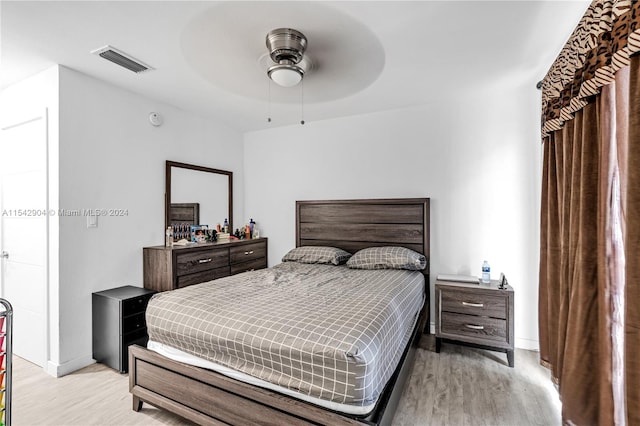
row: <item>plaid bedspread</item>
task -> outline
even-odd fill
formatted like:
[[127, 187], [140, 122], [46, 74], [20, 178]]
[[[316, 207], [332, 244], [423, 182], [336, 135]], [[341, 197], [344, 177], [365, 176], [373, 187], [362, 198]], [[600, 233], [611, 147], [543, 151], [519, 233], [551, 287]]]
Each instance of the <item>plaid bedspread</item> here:
[[424, 276], [420, 272], [400, 270], [355, 270], [340, 266], [285, 262], [271, 268], [241, 274], [154, 295], [147, 308], [146, 317], [150, 340], [165, 344], [183, 351], [307, 395], [340, 403], [364, 406], [374, 403], [397, 366], [423, 303]]

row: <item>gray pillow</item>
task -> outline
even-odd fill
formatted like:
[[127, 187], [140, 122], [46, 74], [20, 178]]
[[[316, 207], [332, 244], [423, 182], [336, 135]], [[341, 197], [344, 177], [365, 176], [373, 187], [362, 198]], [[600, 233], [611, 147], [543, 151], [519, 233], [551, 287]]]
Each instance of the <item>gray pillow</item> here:
[[351, 256], [351, 254], [339, 248], [322, 246], [304, 246], [295, 248], [289, 251], [282, 259], [283, 262], [292, 261], [303, 263], [315, 263], [340, 265], [346, 262]]
[[426, 266], [426, 258], [425, 256], [407, 248], [394, 246], [386, 247], [374, 247], [362, 249], [354, 254], [347, 262], [347, 267], [355, 269], [392, 269], [423, 270]]

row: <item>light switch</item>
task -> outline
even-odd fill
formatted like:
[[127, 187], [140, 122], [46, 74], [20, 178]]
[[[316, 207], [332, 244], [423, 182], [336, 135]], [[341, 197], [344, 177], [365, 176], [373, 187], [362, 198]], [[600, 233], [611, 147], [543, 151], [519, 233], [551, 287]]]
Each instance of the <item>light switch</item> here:
[[96, 215], [88, 215], [87, 218], [87, 228], [97, 228], [98, 226], [98, 216]]

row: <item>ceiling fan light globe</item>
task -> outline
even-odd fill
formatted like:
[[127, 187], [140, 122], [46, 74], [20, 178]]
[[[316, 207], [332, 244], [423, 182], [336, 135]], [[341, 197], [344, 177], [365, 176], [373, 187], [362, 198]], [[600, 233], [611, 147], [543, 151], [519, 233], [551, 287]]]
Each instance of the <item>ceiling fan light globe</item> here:
[[296, 66], [284, 65], [275, 65], [268, 69], [268, 75], [272, 81], [280, 86], [285, 87], [292, 87], [298, 84], [302, 80], [304, 73], [302, 69]]

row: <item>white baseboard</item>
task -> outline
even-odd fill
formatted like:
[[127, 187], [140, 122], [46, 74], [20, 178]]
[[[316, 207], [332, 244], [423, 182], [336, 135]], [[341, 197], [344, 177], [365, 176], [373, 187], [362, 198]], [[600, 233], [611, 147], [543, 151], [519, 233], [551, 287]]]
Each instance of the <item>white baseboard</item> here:
[[92, 364], [96, 362], [93, 358], [88, 356], [79, 358], [66, 362], [62, 364], [57, 364], [51, 361], [47, 361], [47, 366], [45, 371], [50, 375], [54, 377], [61, 377], [71, 373]]
[[514, 344], [516, 348], [528, 350], [539, 351], [539, 342], [538, 340], [534, 340], [521, 338], [516, 337], [515, 340]]

